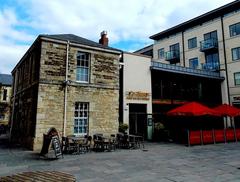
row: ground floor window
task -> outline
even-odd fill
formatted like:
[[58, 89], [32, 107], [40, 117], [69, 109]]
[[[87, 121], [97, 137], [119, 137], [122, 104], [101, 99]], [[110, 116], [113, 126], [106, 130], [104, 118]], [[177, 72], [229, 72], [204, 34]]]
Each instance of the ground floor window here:
[[88, 127], [89, 111], [89, 103], [83, 102], [76, 102], [75, 105], [75, 109], [74, 126], [74, 134], [77, 135], [86, 135], [88, 131]]

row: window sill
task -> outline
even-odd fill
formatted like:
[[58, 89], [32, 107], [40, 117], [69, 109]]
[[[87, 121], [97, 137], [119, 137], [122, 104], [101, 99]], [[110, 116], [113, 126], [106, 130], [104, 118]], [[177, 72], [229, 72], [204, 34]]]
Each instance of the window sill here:
[[240, 61], [240, 57], [239, 59], [233, 60], [231, 61], [234, 62], [239, 62]]
[[76, 81], [76, 83], [85, 84], [89, 84], [89, 82], [80, 81]]

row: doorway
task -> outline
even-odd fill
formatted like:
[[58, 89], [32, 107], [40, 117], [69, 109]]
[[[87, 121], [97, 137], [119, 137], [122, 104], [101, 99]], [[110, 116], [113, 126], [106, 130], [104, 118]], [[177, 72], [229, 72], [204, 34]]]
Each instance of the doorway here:
[[147, 104], [129, 104], [129, 134], [140, 135], [146, 137], [147, 137]]

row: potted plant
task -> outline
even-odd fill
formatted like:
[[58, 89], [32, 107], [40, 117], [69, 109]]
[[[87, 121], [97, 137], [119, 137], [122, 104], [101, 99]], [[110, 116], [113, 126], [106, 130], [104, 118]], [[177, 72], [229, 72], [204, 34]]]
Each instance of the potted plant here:
[[124, 123], [120, 123], [119, 126], [119, 132], [121, 132], [125, 134], [128, 132], [126, 132], [128, 129], [128, 124]]

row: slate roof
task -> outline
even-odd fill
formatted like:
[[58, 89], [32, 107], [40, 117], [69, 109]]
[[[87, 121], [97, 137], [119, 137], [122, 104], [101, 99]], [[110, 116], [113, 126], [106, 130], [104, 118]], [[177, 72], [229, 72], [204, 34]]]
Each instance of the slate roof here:
[[65, 41], [70, 41], [71, 43], [75, 43], [89, 46], [105, 49], [116, 51], [118, 51], [122, 52], [121, 50], [117, 49], [107, 46], [105, 46], [103, 45], [88, 39], [86, 39], [82, 37], [77, 36], [73, 34], [58, 34], [48, 35], [43, 34], [41, 35], [40, 36], [40, 37], [44, 37], [54, 39]]
[[0, 74], [0, 85], [3, 84], [1, 85], [11, 86], [12, 84], [12, 75], [8, 74]]

